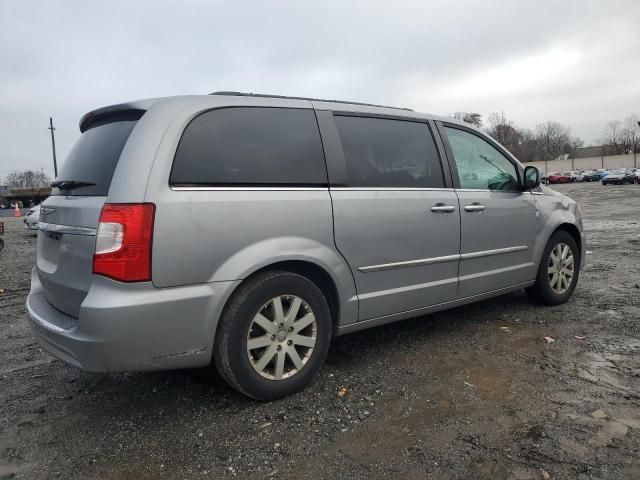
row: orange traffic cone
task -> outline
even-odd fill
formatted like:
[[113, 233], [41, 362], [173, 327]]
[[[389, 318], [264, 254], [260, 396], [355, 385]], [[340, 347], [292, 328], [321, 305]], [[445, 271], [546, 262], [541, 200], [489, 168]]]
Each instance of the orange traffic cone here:
[[14, 218], [15, 217], [20, 217], [21, 215], [20, 209], [17, 201], [15, 204]]

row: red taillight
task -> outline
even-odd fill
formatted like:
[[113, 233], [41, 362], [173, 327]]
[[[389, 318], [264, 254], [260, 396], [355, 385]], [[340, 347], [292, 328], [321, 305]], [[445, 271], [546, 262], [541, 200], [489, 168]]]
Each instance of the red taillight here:
[[102, 209], [100, 217], [96, 240], [96, 246], [93, 263], [93, 270], [95, 274], [106, 276], [121, 281], [128, 282], [151, 281], [151, 263], [153, 228], [154, 223], [155, 205], [150, 203], [142, 204], [105, 204]]

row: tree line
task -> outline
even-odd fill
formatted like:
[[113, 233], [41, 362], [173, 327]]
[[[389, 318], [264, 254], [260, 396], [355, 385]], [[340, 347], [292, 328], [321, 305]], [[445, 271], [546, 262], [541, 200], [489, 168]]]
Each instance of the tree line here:
[[[536, 125], [535, 130], [518, 127], [505, 116], [504, 112], [493, 112], [487, 115], [485, 123], [481, 114], [465, 112], [457, 112], [451, 116], [457, 119], [471, 124], [483, 130], [506, 148], [521, 161], [528, 162], [554, 159], [565, 154], [574, 155], [576, 150], [584, 145], [584, 141], [578, 137], [572, 135], [570, 127], [558, 122], [549, 121]], [[638, 115], [631, 115], [623, 121], [616, 120], [609, 122], [603, 127], [602, 135], [599, 140], [602, 145], [610, 146], [609, 151], [616, 154], [632, 153], [640, 151], [640, 128]]]
[[640, 117], [636, 114], [629, 116], [623, 120], [614, 120], [609, 122], [604, 126], [601, 141], [603, 145], [608, 145], [617, 154], [623, 154], [636, 153], [640, 151]]
[[5, 181], [6, 186], [10, 188], [23, 188], [27, 189], [32, 188], [50, 187], [51, 179], [48, 175], [40, 171], [34, 171], [30, 170], [20, 171], [14, 170], [6, 176]]

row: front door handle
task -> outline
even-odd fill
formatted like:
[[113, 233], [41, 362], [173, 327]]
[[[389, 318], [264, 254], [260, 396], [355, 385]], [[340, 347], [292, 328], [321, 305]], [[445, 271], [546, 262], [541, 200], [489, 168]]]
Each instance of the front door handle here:
[[464, 210], [468, 212], [481, 212], [485, 210], [485, 206], [478, 203], [474, 203], [466, 206], [465, 205]]
[[431, 207], [431, 212], [438, 213], [450, 213], [455, 211], [455, 206], [451, 205], [445, 205], [441, 203], [438, 203]]

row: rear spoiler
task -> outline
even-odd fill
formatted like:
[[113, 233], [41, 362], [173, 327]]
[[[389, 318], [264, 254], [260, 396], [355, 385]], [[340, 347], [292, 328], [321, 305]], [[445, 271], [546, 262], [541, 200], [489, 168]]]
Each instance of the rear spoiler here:
[[83, 133], [87, 130], [106, 123], [110, 123], [116, 121], [137, 120], [141, 118], [144, 113], [156, 103], [165, 98], [149, 98], [147, 99], [135, 100], [124, 103], [107, 106], [90, 111], [81, 118], [79, 124], [80, 131]]
[[105, 107], [89, 112], [82, 117], [79, 124], [80, 131], [83, 133], [92, 128], [102, 125], [118, 121], [132, 121], [139, 120], [147, 110], [136, 108], [128, 108], [124, 105], [113, 105], [115, 106]]

